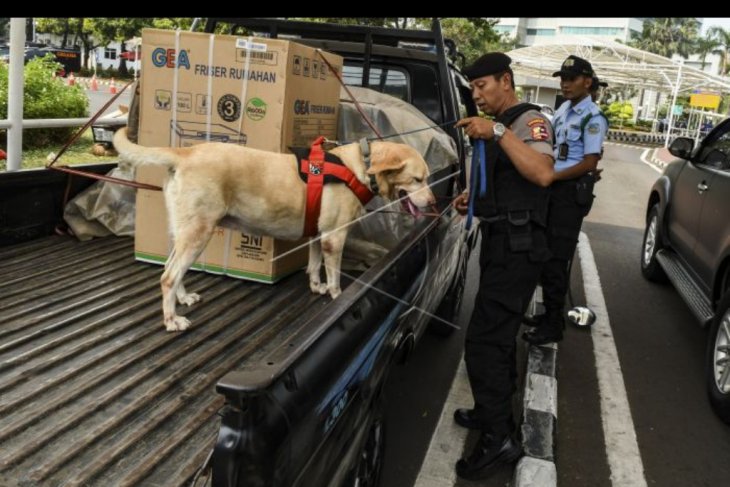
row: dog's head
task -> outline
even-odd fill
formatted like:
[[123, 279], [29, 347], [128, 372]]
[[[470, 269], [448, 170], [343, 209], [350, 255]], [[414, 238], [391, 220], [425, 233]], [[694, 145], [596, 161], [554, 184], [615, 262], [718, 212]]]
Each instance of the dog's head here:
[[423, 208], [429, 207], [435, 203], [435, 198], [428, 185], [429, 170], [427, 164], [418, 152], [408, 145], [389, 142], [373, 142], [371, 150], [371, 165], [367, 173], [375, 176], [381, 196], [390, 200], [401, 199], [403, 206], [409, 213], [416, 214], [416, 207]]

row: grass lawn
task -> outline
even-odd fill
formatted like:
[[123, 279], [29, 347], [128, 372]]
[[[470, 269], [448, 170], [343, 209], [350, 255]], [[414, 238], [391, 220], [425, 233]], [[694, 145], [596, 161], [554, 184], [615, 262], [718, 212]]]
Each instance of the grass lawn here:
[[[96, 156], [90, 151], [94, 144], [91, 129], [87, 129], [81, 137], [71, 146], [64, 153], [54, 165], [70, 165], [96, 163], [101, 163], [118, 160], [117, 157]], [[51, 146], [23, 151], [21, 169], [37, 168], [46, 166], [50, 161], [46, 158], [51, 152], [56, 153], [61, 150], [62, 145]], [[6, 170], [7, 166], [7, 160], [0, 160], [0, 171]]]

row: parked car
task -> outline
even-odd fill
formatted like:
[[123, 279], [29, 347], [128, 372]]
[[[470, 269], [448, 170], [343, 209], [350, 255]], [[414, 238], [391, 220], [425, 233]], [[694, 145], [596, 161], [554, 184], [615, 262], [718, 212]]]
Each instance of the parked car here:
[[730, 118], [718, 125], [695, 149], [693, 139], [680, 137], [674, 140], [668, 150], [678, 159], [669, 164], [652, 188], [646, 211], [646, 225], [641, 256], [641, 271], [649, 281], [671, 281], [703, 326], [709, 327], [706, 356], [706, 380], [709, 397], [714, 410], [725, 422], [730, 423]]

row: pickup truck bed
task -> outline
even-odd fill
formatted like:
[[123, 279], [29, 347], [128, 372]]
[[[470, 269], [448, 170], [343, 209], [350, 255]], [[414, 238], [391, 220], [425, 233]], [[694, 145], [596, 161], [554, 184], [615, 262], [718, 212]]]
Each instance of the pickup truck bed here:
[[185, 333], [166, 333], [162, 324], [159, 282], [162, 267], [133, 261], [133, 239], [112, 237], [82, 243], [68, 237], [55, 236], [0, 249], [0, 414], [0, 485], [121, 485], [174, 486], [188, 484], [213, 447], [219, 428], [218, 411], [225, 399], [213, 391], [221, 376], [248, 363], [265, 363], [267, 354], [306, 332], [306, 323], [332, 300], [310, 293], [305, 273], [299, 272], [272, 286], [196, 272], [186, 274], [186, 289], [200, 293], [204, 300], [186, 312], [194, 326]]

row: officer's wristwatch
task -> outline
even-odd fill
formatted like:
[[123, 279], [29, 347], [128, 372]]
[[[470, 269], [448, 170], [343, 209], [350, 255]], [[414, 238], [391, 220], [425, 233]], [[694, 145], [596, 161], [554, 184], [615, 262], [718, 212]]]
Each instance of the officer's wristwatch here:
[[506, 128], [503, 123], [496, 123], [493, 127], [494, 138], [493, 136], [494, 141], [498, 142], [503, 136], [505, 134]]

